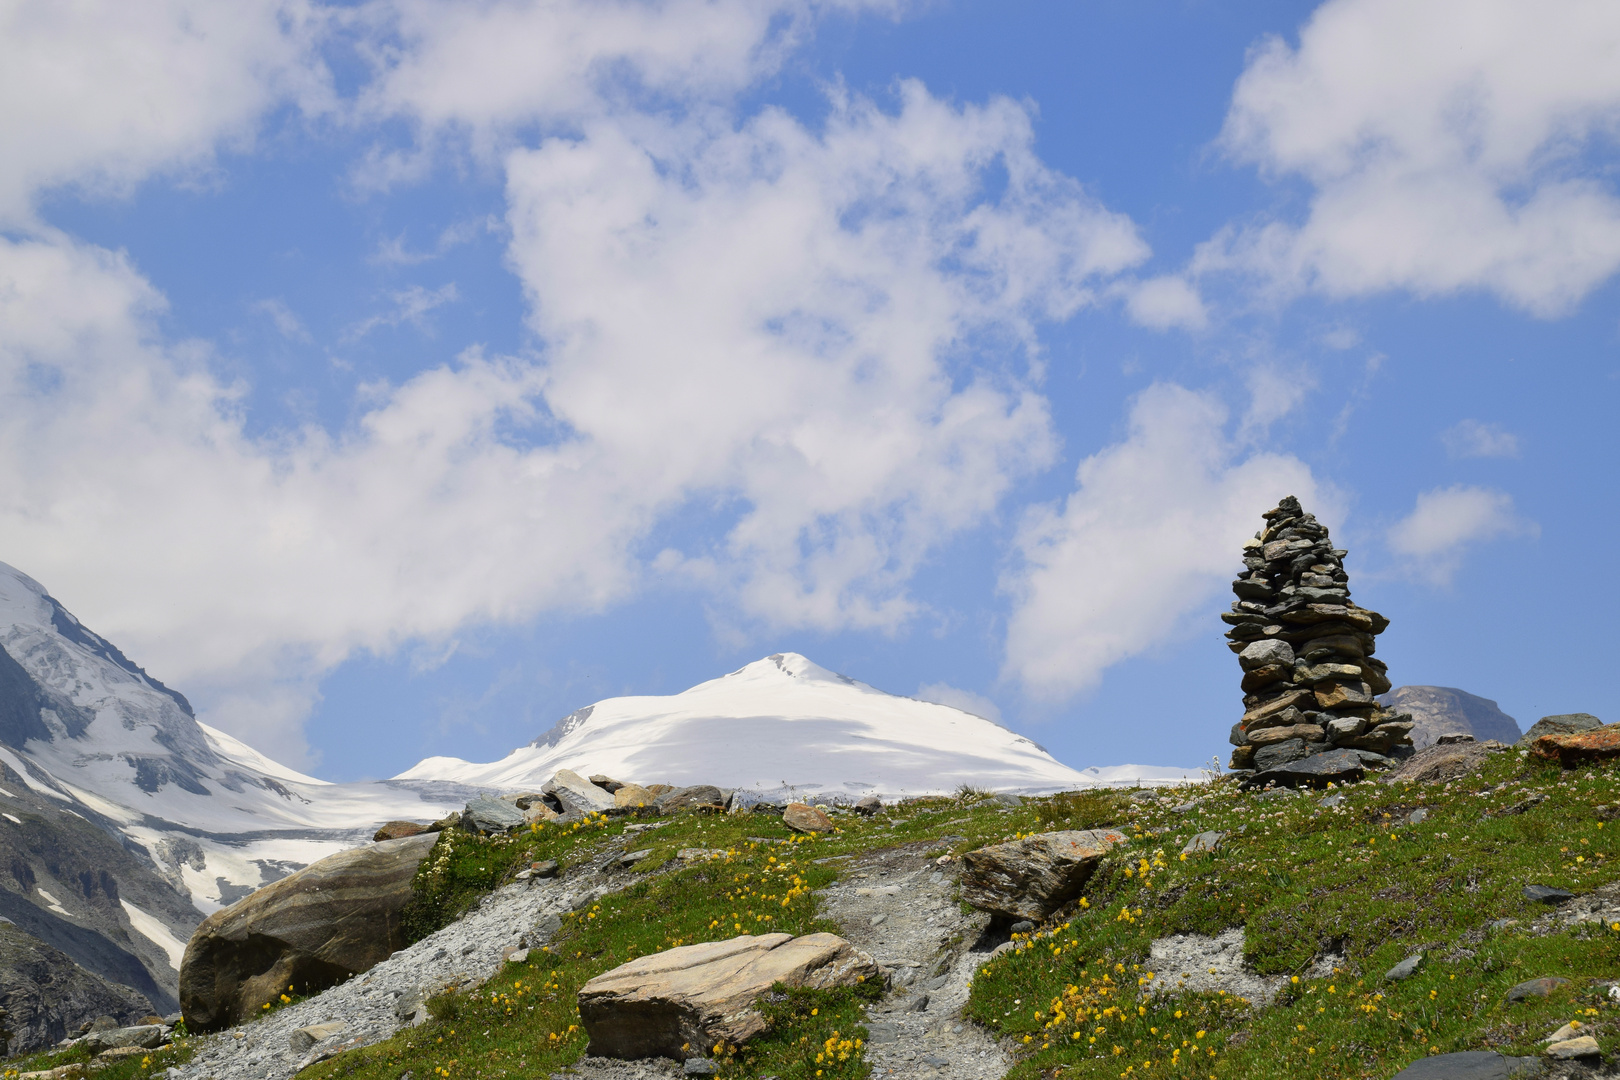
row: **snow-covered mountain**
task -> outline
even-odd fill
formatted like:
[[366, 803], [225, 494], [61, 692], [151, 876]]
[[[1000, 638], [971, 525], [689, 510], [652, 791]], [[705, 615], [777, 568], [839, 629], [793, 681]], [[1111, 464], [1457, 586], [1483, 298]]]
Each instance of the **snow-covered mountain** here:
[[709, 784], [773, 794], [803, 793], [895, 796], [952, 792], [964, 784], [1006, 792], [1035, 793], [1119, 783], [1173, 783], [1206, 778], [1200, 770], [1126, 766], [1078, 771], [1059, 762], [1036, 743], [981, 717], [945, 705], [889, 694], [820, 667], [799, 654], [774, 655], [674, 695], [611, 698], [576, 711], [532, 743], [489, 765], [448, 757], [429, 758], [394, 779], [450, 781], [490, 788], [536, 788], [561, 767], [640, 783]]
[[[383, 821], [398, 818], [431, 820], [462, 806], [467, 793], [459, 788], [395, 783], [330, 784], [282, 766], [230, 736], [198, 721], [185, 697], [155, 679], [82, 624], [34, 580], [0, 562], [0, 759], [31, 792], [140, 846], [163, 876], [205, 914], [292, 870], [361, 841]], [[183, 942], [190, 926], [169, 928]]]

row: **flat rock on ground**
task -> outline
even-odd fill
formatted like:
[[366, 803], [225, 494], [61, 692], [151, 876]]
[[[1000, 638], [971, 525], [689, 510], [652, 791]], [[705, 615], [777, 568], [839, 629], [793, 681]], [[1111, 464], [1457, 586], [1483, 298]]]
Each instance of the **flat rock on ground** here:
[[1537, 1075], [1541, 1069], [1535, 1058], [1510, 1058], [1494, 1052], [1482, 1051], [1469, 1051], [1432, 1056], [1418, 1060], [1396, 1074], [1392, 1080], [1506, 1080]]
[[866, 1055], [874, 1078], [948, 1077], [969, 1080], [1000, 1080], [1012, 1064], [993, 1034], [962, 1016], [973, 974], [989, 957], [989, 943], [980, 939], [990, 917], [980, 912], [964, 915], [955, 899], [957, 860], [942, 867], [924, 856], [937, 842], [871, 852], [845, 864], [840, 880], [821, 893], [827, 915], [839, 923], [846, 937], [890, 972], [894, 985], [889, 995], [868, 1009], [867, 1025], [871, 1035]]
[[1052, 831], [967, 852], [962, 858], [962, 900], [981, 910], [1015, 919], [1041, 920], [1078, 895], [1107, 850], [1126, 839], [1117, 829]]
[[[1259, 1006], [1270, 1004], [1286, 981], [1284, 976], [1261, 976], [1244, 965], [1245, 933], [1243, 927], [1234, 927], [1215, 937], [1194, 934], [1176, 935], [1155, 940], [1150, 947], [1150, 958], [1147, 967], [1156, 977], [1144, 988], [1149, 995], [1187, 993], [1226, 993]], [[1319, 960], [1310, 971], [1310, 977], [1324, 977], [1333, 973], [1336, 957], [1328, 956]]]
[[1490, 751], [1481, 743], [1456, 743], [1431, 746], [1418, 752], [1400, 766], [1385, 773], [1381, 780], [1385, 784], [1410, 783], [1436, 783], [1456, 780], [1476, 772], [1484, 763]]

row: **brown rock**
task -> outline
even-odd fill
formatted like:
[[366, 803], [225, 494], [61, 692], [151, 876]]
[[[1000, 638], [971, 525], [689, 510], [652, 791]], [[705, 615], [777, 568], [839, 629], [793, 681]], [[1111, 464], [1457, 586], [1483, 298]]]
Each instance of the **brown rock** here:
[[1419, 751], [1398, 767], [1387, 772], [1382, 778], [1382, 783], [1441, 783], [1461, 778], [1477, 771], [1482, 767], [1489, 753], [1484, 744], [1474, 743], [1435, 745]]
[[1271, 715], [1252, 721], [1247, 729], [1251, 733], [1271, 727], [1289, 727], [1306, 722], [1304, 713], [1296, 707], [1290, 706]]
[[1269, 727], [1249, 733], [1249, 743], [1257, 748], [1295, 738], [1303, 739], [1309, 742], [1319, 742], [1324, 740], [1326, 736], [1324, 728], [1319, 725], [1306, 723], [1283, 727]]
[[833, 831], [834, 826], [831, 820], [823, 811], [802, 803], [795, 802], [788, 804], [783, 813], [783, 822], [796, 831], [808, 833], [823, 833]]
[[1365, 706], [1374, 704], [1372, 696], [1365, 684], [1358, 681], [1353, 683], [1347, 682], [1328, 682], [1320, 684], [1315, 688], [1314, 694], [1317, 704], [1323, 709], [1334, 710], [1350, 706]]
[[528, 809], [524, 811], [524, 820], [526, 824], [536, 824], [558, 819], [562, 816], [541, 799], [536, 799], [530, 805]]
[[1045, 833], [965, 853], [961, 883], [961, 897], [976, 908], [1016, 919], [1042, 920], [1068, 902], [1075, 899], [1107, 851], [1125, 840], [1125, 834], [1114, 830], [1086, 830]]
[[651, 785], [646, 785], [646, 790], [653, 795], [656, 799], [671, 791], [675, 790], [674, 786], [666, 784], [653, 784]]
[[1289, 677], [1294, 673], [1292, 665], [1271, 664], [1245, 672], [1240, 686], [1245, 693], [1251, 693]]
[[376, 833], [372, 839], [376, 842], [398, 839], [422, 834], [427, 831], [427, 827], [416, 822], [399, 820], [385, 823]]
[[250, 1018], [287, 985], [297, 985], [301, 991], [323, 989], [366, 970], [406, 945], [400, 915], [409, 898], [416, 870], [438, 839], [437, 834], [427, 833], [340, 852], [273, 883], [205, 919], [187, 945], [179, 974], [179, 1000], [189, 1030], [210, 1031]]
[[656, 803], [657, 796], [649, 789], [633, 783], [628, 783], [620, 786], [614, 793], [616, 806], [623, 808], [628, 808], [652, 806]]
[[578, 1010], [590, 1041], [588, 1055], [628, 1059], [705, 1057], [716, 1043], [737, 1046], [762, 1032], [766, 1026], [754, 1003], [778, 981], [791, 988], [829, 989], [880, 976], [873, 960], [836, 935], [821, 933], [794, 938], [780, 933], [681, 947], [631, 961], [590, 980], [578, 992]]
[[1549, 734], [1538, 737], [1530, 745], [1531, 754], [1542, 759], [1557, 760], [1566, 768], [1583, 764], [1611, 760], [1620, 756], [1620, 724], [1609, 724], [1591, 731], [1569, 734]]
[[615, 794], [625, 784], [601, 774], [593, 774], [587, 778], [590, 783], [602, 788], [610, 794]]
[[1373, 656], [1374, 642], [1371, 634], [1352, 634], [1340, 633], [1313, 637], [1296, 645], [1296, 652], [1303, 657], [1316, 653], [1333, 654], [1358, 659]]
[[1265, 702], [1246, 712], [1241, 720], [1246, 730], [1265, 725], [1256, 723], [1262, 721], [1287, 708], [1303, 705], [1307, 707], [1313, 707], [1315, 698], [1311, 690], [1300, 689]]

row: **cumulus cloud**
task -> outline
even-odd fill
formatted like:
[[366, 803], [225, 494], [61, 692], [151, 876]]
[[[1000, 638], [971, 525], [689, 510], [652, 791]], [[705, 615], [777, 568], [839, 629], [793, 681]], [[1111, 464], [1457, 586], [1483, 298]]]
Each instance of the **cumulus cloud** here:
[[1183, 277], [1166, 275], [1122, 287], [1127, 313], [1138, 324], [1155, 329], [1202, 329], [1208, 324], [1208, 311], [1195, 286]]
[[1452, 579], [1468, 546], [1504, 536], [1538, 536], [1538, 526], [1517, 516], [1511, 496], [1503, 492], [1475, 486], [1457, 485], [1419, 493], [1413, 512], [1388, 530], [1388, 546], [1403, 559], [1409, 572], [1442, 586]]
[[1205, 608], [1232, 575], [1241, 545], [1259, 523], [1259, 514], [1294, 493], [1324, 518], [1334, 511], [1303, 462], [1270, 452], [1244, 455], [1227, 432], [1227, 411], [1213, 396], [1162, 382], [1141, 393], [1132, 407], [1127, 438], [1083, 460], [1077, 471], [1075, 491], [1059, 504], [1036, 508], [1028, 514], [1015, 543], [1020, 563], [1006, 574], [1001, 585], [1012, 598], [1004, 671], [1038, 697], [1061, 699], [1091, 688], [1108, 667], [1174, 637], [1191, 613]]
[[1300, 225], [1277, 221], [1225, 232], [1203, 247], [1194, 262], [1197, 270], [1239, 269], [1260, 274], [1284, 291], [1312, 287], [1333, 296], [1358, 296], [1396, 288], [1427, 296], [1482, 289], [1539, 316], [1563, 313], [1620, 268], [1620, 204], [1612, 183], [1612, 141], [1620, 115], [1620, 22], [1608, 0], [1573, 0], [1527, 5], [1510, 0], [1453, 0], [1417, 5], [1395, 0], [1328, 0], [1301, 29], [1297, 48], [1273, 37], [1255, 49], [1237, 86], [1220, 142], [1229, 153], [1275, 177], [1304, 179], [1312, 191], [1307, 217]]
[[60, 184], [120, 194], [151, 173], [207, 164], [220, 140], [248, 141], [261, 114], [278, 102], [294, 101], [313, 113], [331, 106], [328, 77], [312, 48], [326, 21], [319, 7], [304, 0], [156, 0], [135, 4], [114, 0], [22, 0], [0, 12], [0, 198], [0, 223], [28, 222], [37, 192]]
[[1440, 438], [1451, 458], [1510, 458], [1520, 456], [1521, 442], [1518, 436], [1499, 426], [1473, 419], [1465, 419], [1442, 432]]
[[[164, 340], [155, 318], [164, 300], [124, 258], [54, 233], [0, 240], [0, 410], [0, 521], [10, 561], [38, 577], [99, 630], [204, 701], [211, 719], [294, 761], [302, 759], [299, 725], [323, 673], [355, 651], [448, 640], [467, 623], [520, 621], [547, 610], [595, 611], [629, 594], [647, 574], [709, 567], [703, 586], [739, 618], [784, 626], [897, 628], [915, 611], [907, 579], [934, 543], [990, 513], [1012, 482], [1054, 458], [1047, 404], [1034, 387], [1036, 326], [1098, 300], [1112, 279], [1147, 254], [1132, 225], [1035, 159], [1028, 114], [1010, 101], [956, 109], [909, 85], [893, 112], [849, 98], [815, 131], [773, 110], [737, 124], [711, 115], [678, 122], [606, 119], [507, 158], [511, 264], [527, 289], [541, 350], [532, 356], [466, 354], [400, 383], [364, 387], [353, 426], [336, 433], [314, 426], [251, 436], [244, 423], [246, 387], [216, 379], [205, 347]], [[710, 539], [646, 564], [640, 546], [664, 517], [689, 505], [710, 516]], [[398, 299], [399, 320], [431, 310], [436, 293]]]

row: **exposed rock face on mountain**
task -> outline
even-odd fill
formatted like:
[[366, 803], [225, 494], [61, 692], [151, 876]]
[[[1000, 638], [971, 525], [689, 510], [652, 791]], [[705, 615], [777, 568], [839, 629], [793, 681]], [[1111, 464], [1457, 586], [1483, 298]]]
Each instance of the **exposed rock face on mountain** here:
[[79, 1030], [83, 1023], [108, 1014], [124, 1023], [132, 1023], [152, 1012], [153, 1006], [144, 995], [104, 979], [82, 968], [74, 959], [7, 922], [0, 922], [0, 1001], [8, 1013], [5, 1023], [12, 1033], [9, 1052], [15, 1054], [50, 1046]]
[[1451, 734], [1470, 734], [1478, 742], [1495, 740], [1511, 745], [1520, 739], [1521, 731], [1515, 719], [1500, 710], [1496, 702], [1454, 688], [1414, 685], [1398, 687], [1377, 699], [1386, 709], [1411, 715], [1414, 725], [1410, 735], [1414, 748], [1421, 749], [1434, 745], [1440, 736]]
[[177, 1007], [177, 972], [186, 941], [202, 916], [324, 855], [364, 842], [389, 819], [433, 820], [465, 801], [468, 791], [451, 785], [327, 784], [283, 767], [222, 732], [198, 723], [186, 698], [145, 672], [108, 641], [86, 628], [35, 581], [0, 563], [0, 914], [95, 975], [134, 989], [164, 1014]]
[[428, 833], [379, 843], [335, 854], [253, 893], [250, 897], [204, 921], [188, 944], [180, 973], [180, 1003], [190, 1029], [207, 1031], [245, 1020], [291, 984], [300, 994], [323, 989], [370, 968], [406, 944], [400, 916], [409, 898], [416, 871], [439, 837]]
[[1403, 714], [1386, 712], [1373, 696], [1391, 689], [1384, 664], [1373, 657], [1376, 636], [1389, 626], [1387, 618], [1352, 603], [1343, 559], [1348, 552], [1333, 547], [1327, 530], [1291, 496], [1263, 515], [1267, 524], [1244, 546], [1244, 572], [1232, 585], [1238, 599], [1222, 618], [1231, 628], [1226, 634], [1242, 665], [1245, 714], [1231, 732], [1233, 769], [1265, 771], [1333, 748], [1356, 750], [1365, 766], [1383, 767], [1411, 753], [1413, 720]]

